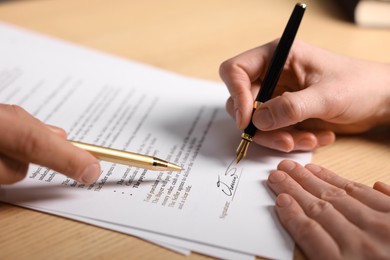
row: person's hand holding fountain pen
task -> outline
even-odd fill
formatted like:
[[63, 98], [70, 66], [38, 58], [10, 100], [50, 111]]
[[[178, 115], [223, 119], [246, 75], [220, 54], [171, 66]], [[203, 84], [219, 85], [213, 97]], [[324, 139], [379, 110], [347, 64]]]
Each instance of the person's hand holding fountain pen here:
[[[237, 154], [238, 163], [244, 157], [249, 144], [253, 141], [265, 147], [285, 152], [296, 151], [311, 151], [318, 147], [329, 145], [334, 142], [336, 133], [347, 134], [363, 133], [378, 127], [386, 129], [390, 124], [389, 97], [390, 68], [388, 63], [357, 59], [341, 55], [310, 45], [302, 41], [295, 41], [289, 56], [285, 53], [284, 61], [280, 62], [281, 52], [288, 25], [280, 41], [275, 40], [240, 54], [222, 63], [220, 70], [220, 74], [231, 95], [226, 104], [227, 111], [235, 120], [239, 129], [245, 129]], [[275, 211], [280, 222], [308, 259], [387, 259], [389, 255], [390, 186], [381, 181], [375, 182], [372, 187], [343, 178], [342, 176], [316, 164], [301, 165], [293, 160], [283, 160], [269, 173], [266, 184], [275, 195]], [[295, 8], [290, 22], [296, 13], [296, 9], [305, 9], [299, 3]], [[253, 97], [260, 90], [253, 107]], [[370, 95], [375, 95], [367, 98], [367, 89], [371, 90]]]
[[[297, 4], [294, 9], [284, 32], [276, 49], [272, 60], [263, 82], [261, 89], [257, 96], [256, 100], [254, 104], [253, 112], [264, 102], [271, 98], [276, 85], [294, 39], [298, 29], [306, 7], [306, 4]], [[165, 161], [158, 158], [111, 149], [77, 142], [71, 142], [76, 146], [89, 152], [99, 159], [120, 163], [153, 170], [163, 170], [178, 171], [182, 169], [180, 166]], [[256, 128], [251, 120], [250, 123], [242, 135], [242, 139], [237, 151], [237, 163], [245, 156], [249, 145], [256, 131]]]
[[[264, 79], [261, 83], [261, 87], [254, 102], [252, 114], [261, 106], [261, 104], [271, 99], [276, 86], [294, 40], [306, 8], [306, 4], [298, 3], [295, 7], [274, 53]], [[239, 163], [246, 155], [250, 143], [251, 143], [256, 132], [256, 128], [251, 119], [249, 125], [245, 129], [243, 134], [241, 136], [242, 139], [236, 151], [236, 162]]]

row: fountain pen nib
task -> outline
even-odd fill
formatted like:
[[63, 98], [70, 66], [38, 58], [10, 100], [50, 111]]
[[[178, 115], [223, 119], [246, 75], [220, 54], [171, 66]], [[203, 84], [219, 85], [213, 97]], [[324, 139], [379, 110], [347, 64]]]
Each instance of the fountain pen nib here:
[[248, 149], [250, 142], [249, 140], [243, 139], [242, 139], [236, 151], [236, 163], [238, 164], [246, 155], [246, 153]]

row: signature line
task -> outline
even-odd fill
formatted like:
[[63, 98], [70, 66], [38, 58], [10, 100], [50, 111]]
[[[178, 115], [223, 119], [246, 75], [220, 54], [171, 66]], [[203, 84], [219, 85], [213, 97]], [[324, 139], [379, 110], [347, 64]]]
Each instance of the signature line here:
[[232, 197], [232, 201], [233, 201], [235, 194], [238, 188], [240, 179], [242, 175], [243, 170], [242, 168], [237, 182], [236, 189], [235, 189]]

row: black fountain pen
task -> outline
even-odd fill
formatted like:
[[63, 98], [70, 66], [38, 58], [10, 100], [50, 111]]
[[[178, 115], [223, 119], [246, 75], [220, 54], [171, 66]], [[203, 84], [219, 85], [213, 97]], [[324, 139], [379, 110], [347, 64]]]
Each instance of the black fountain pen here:
[[[271, 99], [274, 90], [278, 81], [291, 47], [303, 16], [307, 5], [302, 3], [297, 3], [290, 17], [285, 29], [273, 55], [271, 62], [261, 86], [261, 88], [257, 96], [253, 106], [252, 117], [255, 110], [263, 103]], [[236, 161], [237, 163], [245, 156], [252, 139], [256, 132], [256, 128], [251, 120], [241, 137], [242, 139], [236, 151]]]

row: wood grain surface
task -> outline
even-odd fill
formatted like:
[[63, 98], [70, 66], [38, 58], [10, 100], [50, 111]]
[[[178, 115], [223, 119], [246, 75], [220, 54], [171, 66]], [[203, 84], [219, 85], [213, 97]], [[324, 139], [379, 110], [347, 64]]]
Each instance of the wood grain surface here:
[[[94, 0], [21, 0], [17, 1], [0, 1], [0, 21], [9, 23], [71, 42], [80, 45], [125, 58], [149, 64], [185, 75], [219, 81], [218, 68], [221, 62], [239, 53], [267, 42], [280, 36], [295, 3], [287, 0], [246, 0], [242, 1], [222, 0], [181, 1], [177, 0], [153, 1], [114, 0], [110, 1]], [[0, 259], [183, 259], [183, 256], [137, 238], [59, 217], [0, 203]], [[297, 38], [318, 46], [349, 56], [385, 62], [390, 62], [390, 30], [360, 28], [347, 21], [336, 1], [319, 1], [309, 0], [307, 10]], [[318, 150], [314, 152], [313, 162], [325, 166], [343, 176], [370, 185], [379, 180], [390, 183], [390, 133], [388, 129], [379, 129], [363, 135], [355, 136], [338, 136], [335, 144]], [[209, 257], [194, 253], [185, 259], [204, 259]], [[300, 251], [296, 250], [295, 258], [302, 258]]]

